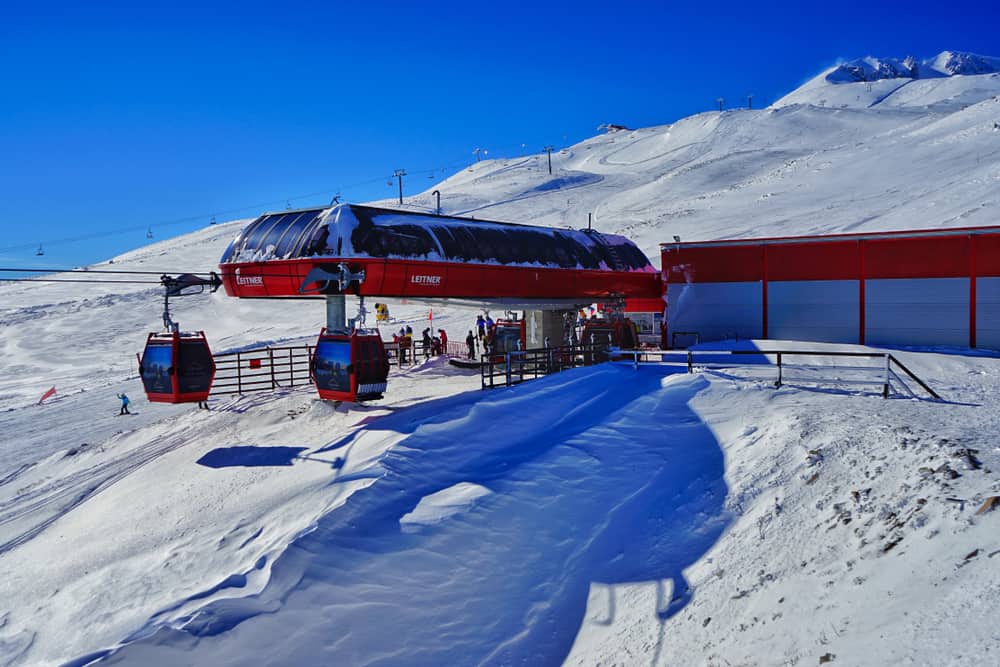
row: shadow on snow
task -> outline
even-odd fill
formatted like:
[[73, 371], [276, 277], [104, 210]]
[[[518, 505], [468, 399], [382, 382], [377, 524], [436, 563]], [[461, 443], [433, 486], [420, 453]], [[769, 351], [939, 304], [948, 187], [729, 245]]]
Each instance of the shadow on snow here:
[[196, 463], [209, 468], [246, 467], [277, 466], [292, 466], [295, 459], [308, 448], [298, 447], [272, 446], [265, 447], [249, 446], [233, 446], [214, 449], [200, 458]]
[[[236, 663], [249, 654], [263, 662], [350, 664], [557, 664], [566, 658], [583, 620], [591, 583], [657, 582], [659, 598], [648, 614], [660, 625], [659, 652], [665, 621], [682, 609], [692, 594], [682, 573], [709, 550], [728, 525], [723, 452], [712, 434], [687, 404], [708, 382], [701, 376], [687, 376], [667, 382], [668, 369], [607, 364], [552, 376], [507, 390], [469, 393], [389, 414], [367, 423], [365, 431], [384, 430], [409, 434], [382, 458], [384, 474], [317, 522], [315, 529], [295, 539], [273, 563], [269, 582], [258, 595], [213, 601], [174, 627], [161, 626], [156, 632], [109, 655], [108, 661]], [[464, 483], [477, 484], [492, 492], [434, 524], [402, 527], [400, 522], [426, 497]], [[351, 449], [353, 434], [315, 452]]]

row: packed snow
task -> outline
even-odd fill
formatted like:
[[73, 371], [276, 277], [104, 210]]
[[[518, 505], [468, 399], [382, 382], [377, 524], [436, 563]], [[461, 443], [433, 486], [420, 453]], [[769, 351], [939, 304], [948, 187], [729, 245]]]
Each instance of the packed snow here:
[[[134, 355], [159, 326], [163, 291], [155, 285], [26, 282], [0, 288], [0, 664], [497, 664], [639, 665], [836, 664], [991, 664], [1000, 647], [994, 604], [1000, 592], [1000, 512], [988, 509], [1000, 490], [1000, 358], [968, 349], [891, 351], [944, 398], [933, 401], [917, 388], [882, 399], [880, 387], [838, 383], [836, 371], [787, 377], [779, 389], [769, 365], [699, 364], [691, 375], [684, 365], [620, 362], [573, 370], [503, 389], [481, 391], [479, 375], [436, 358], [391, 373], [386, 399], [359, 406], [320, 401], [309, 387], [211, 398], [209, 411], [144, 401]], [[701, 114], [669, 125], [600, 135], [554, 154], [551, 176], [544, 155], [477, 163], [441, 183], [443, 213], [582, 228], [592, 212], [595, 229], [632, 238], [658, 265], [658, 244], [678, 235], [687, 240], [997, 224], [1000, 83], [992, 73], [915, 80], [873, 105], [820, 103], [859, 83], [810, 83], [770, 109]], [[313, 341], [326, 317], [322, 300], [241, 301], [219, 292], [174, 300], [170, 310], [185, 330], [205, 330], [215, 352]], [[159, 242], [90, 268], [178, 273], [211, 270], [246, 220]], [[457, 341], [471, 328], [476, 312], [447, 304], [429, 306], [390, 301], [391, 331], [403, 326], [445, 328]], [[755, 340], [756, 347], [819, 351], [869, 348]], [[132, 396], [134, 415], [118, 416], [117, 392]], [[425, 192], [407, 201], [410, 210], [433, 210]]]

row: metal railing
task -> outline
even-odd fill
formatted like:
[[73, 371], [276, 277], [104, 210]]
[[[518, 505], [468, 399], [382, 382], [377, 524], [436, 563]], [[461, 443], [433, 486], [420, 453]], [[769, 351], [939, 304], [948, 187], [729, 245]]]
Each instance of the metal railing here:
[[[907, 383], [906, 378], [913, 381], [933, 399], [942, 400], [938, 394], [891, 353], [805, 350], [764, 350], [676, 351], [616, 350], [611, 352], [619, 357], [627, 358], [634, 364], [654, 362], [687, 366], [687, 373], [693, 373], [696, 368], [724, 368], [756, 366], [774, 367], [777, 374], [774, 384], [776, 388], [786, 384], [799, 383], [874, 386], [887, 399], [895, 387], [905, 394], [912, 397], [916, 395]], [[840, 358], [872, 359], [880, 361], [877, 365], [788, 363], [787, 357]], [[732, 359], [739, 356], [759, 358], [756, 362], [740, 362]], [[769, 358], [774, 357], [774, 364]]]
[[555, 348], [539, 348], [504, 353], [480, 354], [481, 381], [483, 390], [501, 386], [510, 386], [543, 376], [582, 366], [588, 366], [608, 361], [613, 358], [608, 349], [600, 346], [563, 346]]
[[211, 392], [213, 394], [241, 394], [258, 391], [269, 391], [279, 388], [288, 388], [312, 383], [310, 367], [314, 346], [310, 345], [303, 346], [269, 347], [212, 355], [216, 365], [216, 373]]
[[888, 399], [894, 383], [910, 396], [915, 395], [897, 369], [919, 385], [922, 389], [934, 399], [941, 400], [939, 395], [890, 353], [875, 353], [836, 351], [788, 351], [765, 350], [757, 351], [732, 351], [732, 354], [757, 354], [774, 355], [776, 358], [777, 378], [774, 386], [779, 387], [788, 382], [783, 372], [786, 367], [795, 370], [814, 371], [818, 366], [807, 364], [788, 364], [782, 359], [792, 356], [847, 358], [864, 358], [881, 360], [879, 366], [850, 366], [838, 364], [831, 367], [839, 370], [869, 372], [873, 377], [860, 379], [846, 378], [818, 378], [814, 379], [801, 376], [792, 380], [819, 381], [830, 381], [840, 384], [881, 385], [882, 396]]
[[[433, 345], [425, 346], [422, 340], [414, 340], [407, 346], [403, 347], [399, 341], [383, 342], [391, 365], [401, 366], [415, 364], [419, 361], [433, 356]], [[466, 356], [467, 350], [465, 343], [449, 341], [442, 351], [443, 355], [462, 357]]]
[[[764, 367], [776, 369], [775, 387], [795, 383], [875, 386], [886, 399], [896, 388], [910, 396], [916, 395], [907, 382], [908, 378], [934, 399], [942, 400], [938, 394], [891, 353], [805, 350], [730, 350], [668, 351], [653, 349], [627, 350], [597, 346], [563, 346], [555, 348], [538, 348], [501, 354], [480, 354], [481, 383], [483, 389], [515, 385], [533, 379], [572, 368], [612, 361], [626, 361], [633, 364], [652, 363], [683, 366], [689, 374], [700, 368]], [[214, 355], [217, 370], [211, 394], [239, 394], [312, 384], [310, 366], [314, 345], [268, 347]], [[788, 363], [788, 357], [875, 359], [878, 365]], [[419, 343], [406, 351], [406, 361], [401, 360], [398, 344], [388, 342], [385, 346], [391, 361], [398, 365], [415, 363], [414, 357], [424, 353]], [[459, 343], [449, 344], [449, 352], [454, 352]], [[463, 342], [459, 350], [468, 351]]]

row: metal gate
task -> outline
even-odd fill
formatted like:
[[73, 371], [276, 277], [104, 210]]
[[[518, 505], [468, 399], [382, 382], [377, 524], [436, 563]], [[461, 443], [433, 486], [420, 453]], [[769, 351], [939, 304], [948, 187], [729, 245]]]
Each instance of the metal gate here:
[[216, 374], [211, 391], [212, 395], [225, 394], [241, 394], [257, 391], [271, 391], [278, 388], [289, 388], [313, 383], [310, 368], [314, 346], [310, 345], [301, 346], [269, 347], [213, 355], [216, 366]]

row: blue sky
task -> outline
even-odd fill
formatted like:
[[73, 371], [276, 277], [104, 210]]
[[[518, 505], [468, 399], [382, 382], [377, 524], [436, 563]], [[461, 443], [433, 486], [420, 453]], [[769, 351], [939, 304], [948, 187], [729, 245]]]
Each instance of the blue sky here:
[[[265, 210], [327, 203], [336, 192], [356, 203], [395, 195], [386, 182], [395, 168], [407, 169], [403, 193], [416, 193], [475, 159], [471, 150], [481, 146], [497, 157], [538, 152], [545, 145], [565, 146], [596, 134], [599, 123], [651, 126], [714, 108], [719, 96], [735, 107], [753, 92], [755, 107], [773, 101], [840, 59], [867, 55], [928, 57], [947, 49], [1000, 56], [1000, 8], [988, 1], [961, 11], [918, 3], [707, 3], [574, 2], [570, 3], [304, 3], [284, 2], [114, 4], [82, 8], [75, 3], [7, 3], [0, 26], [0, 207], [5, 234], [0, 244], [0, 265], [62, 267], [97, 261], [146, 243], [147, 228], [159, 239], [187, 232], [218, 218], [252, 217]], [[47, 255], [34, 256], [40, 242]]]

